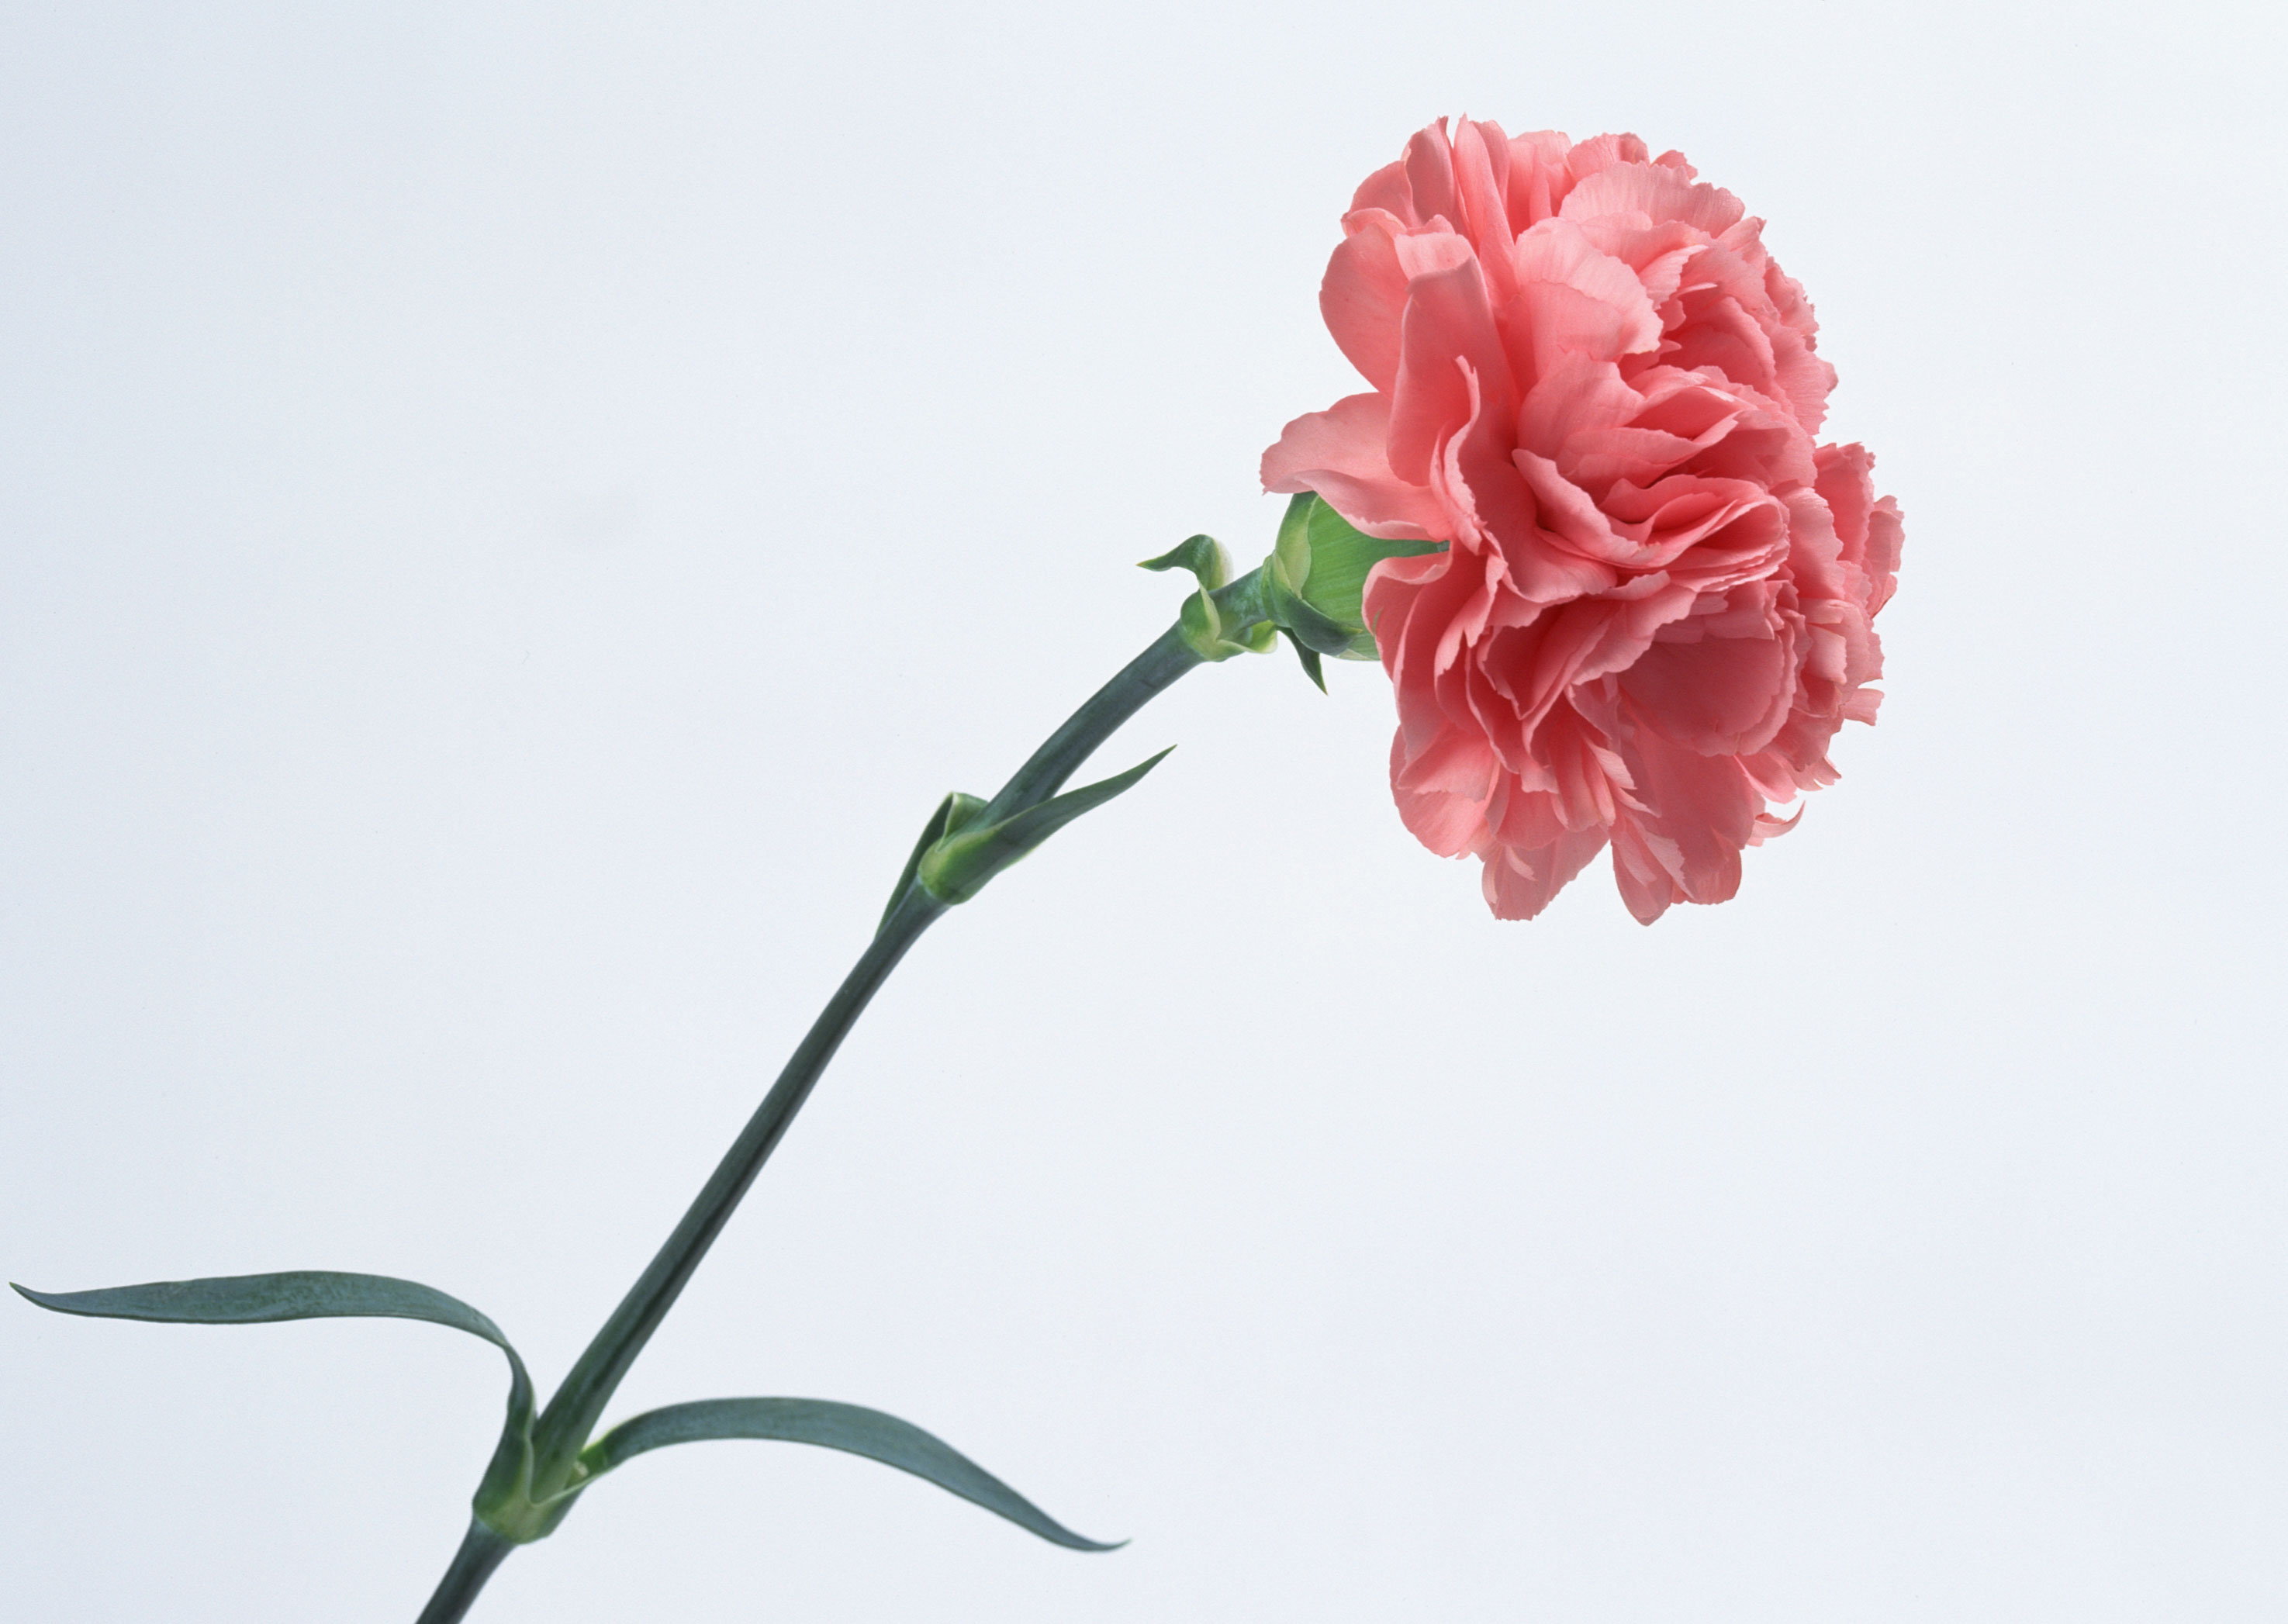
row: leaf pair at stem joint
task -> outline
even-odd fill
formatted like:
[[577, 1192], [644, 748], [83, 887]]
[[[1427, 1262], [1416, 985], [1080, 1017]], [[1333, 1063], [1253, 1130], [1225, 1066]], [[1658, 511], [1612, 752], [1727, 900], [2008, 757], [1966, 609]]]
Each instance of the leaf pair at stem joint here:
[[984, 1508], [1053, 1543], [1090, 1552], [1117, 1548], [1073, 1533], [934, 1436], [884, 1412], [831, 1401], [788, 1398], [727, 1398], [668, 1406], [624, 1421], [581, 1450], [572, 1484], [551, 1495], [533, 1494], [535, 1390], [519, 1354], [490, 1319], [457, 1298], [416, 1281], [359, 1273], [307, 1271], [163, 1282], [58, 1295], [14, 1287], [36, 1305], [65, 1314], [178, 1324], [238, 1325], [327, 1318], [394, 1318], [427, 1321], [466, 1332], [502, 1350], [510, 1363], [512, 1380], [503, 1433], [474, 1500], [476, 1519], [509, 1544], [544, 1538], [594, 1481], [638, 1455], [674, 1444], [734, 1438], [790, 1441], [837, 1449], [898, 1468]]
[[906, 865], [882, 917], [885, 923], [917, 883], [933, 899], [949, 906], [971, 900], [996, 875], [1024, 857], [1071, 821], [1132, 788], [1173, 750], [1172, 745], [1124, 772], [1032, 805], [1005, 818], [993, 818], [990, 803], [959, 791], [949, 794], [933, 814]]

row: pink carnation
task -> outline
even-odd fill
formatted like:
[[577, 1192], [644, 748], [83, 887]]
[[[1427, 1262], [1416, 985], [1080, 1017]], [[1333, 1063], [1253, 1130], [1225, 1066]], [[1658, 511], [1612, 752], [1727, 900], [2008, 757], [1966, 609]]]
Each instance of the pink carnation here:
[[1334, 339], [1373, 388], [1292, 422], [1262, 462], [1268, 490], [1316, 493], [1356, 527], [1378, 536], [1450, 543], [1443, 551], [1383, 561], [1369, 578], [1363, 606], [1397, 698], [1392, 787], [1405, 825], [1434, 852], [1482, 858], [1486, 897], [1498, 917], [1529, 918], [1607, 844], [1626, 906], [1648, 923], [1678, 900], [1717, 903], [1737, 890], [1742, 850], [1791, 826], [1768, 809], [1836, 779], [1825, 749], [1844, 719], [1874, 720], [1882, 659], [1871, 621], [1892, 593], [1903, 530], [1895, 501], [1875, 496], [1863, 447], [1814, 443], [1834, 375], [1815, 354], [1812, 308], [1763, 249], [1760, 222], [1672, 152], [1653, 159], [1636, 136], [1505, 135], [1490, 123], [1439, 121], [1358, 190], [1323, 284], [1321, 306]]

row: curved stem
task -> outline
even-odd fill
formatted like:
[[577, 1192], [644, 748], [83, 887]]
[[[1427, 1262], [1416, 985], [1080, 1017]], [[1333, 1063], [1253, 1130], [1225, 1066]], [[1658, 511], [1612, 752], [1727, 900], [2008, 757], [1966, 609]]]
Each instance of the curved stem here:
[[[666, 1241], [585, 1349], [533, 1427], [529, 1501], [557, 1508], [538, 1527], [544, 1534], [577, 1498], [578, 1456], [616, 1390], [705, 1256], [860, 1015], [910, 947], [948, 907], [911, 880], [892, 904], [875, 936], [806, 1034], [769, 1091]], [[1131, 716], [1204, 660], [1184, 638], [1180, 622], [1127, 664], [1044, 742], [988, 804], [990, 817], [1003, 818], [1047, 801], [1089, 756]], [[477, 1519], [418, 1624], [457, 1624], [513, 1541]], [[1256, 572], [1214, 594], [1228, 622], [1242, 626], [1266, 618]]]
[[[727, 1221], [856, 1019], [909, 948], [948, 907], [910, 883], [883, 921], [882, 926], [790, 1058], [778, 1079], [665, 1243], [581, 1356], [535, 1425], [533, 1491], [543, 1499], [572, 1485], [579, 1454], [612, 1395]], [[992, 800], [990, 816], [1004, 816], [1048, 799], [1097, 747], [1141, 707], [1202, 661], [1172, 627], [1102, 687], [1041, 746]]]
[[456, 1624], [465, 1616], [489, 1578], [513, 1549], [512, 1543], [481, 1523], [473, 1518], [461, 1547], [416, 1624]]

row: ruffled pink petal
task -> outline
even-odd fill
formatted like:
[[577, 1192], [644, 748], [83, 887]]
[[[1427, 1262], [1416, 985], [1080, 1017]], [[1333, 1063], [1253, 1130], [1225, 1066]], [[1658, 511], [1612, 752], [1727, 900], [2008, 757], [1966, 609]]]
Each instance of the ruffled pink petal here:
[[1666, 625], [1620, 677], [1621, 688], [1645, 725], [1701, 756], [1737, 756], [1762, 749], [1787, 718], [1797, 653], [1796, 639], [1778, 615], [1757, 614], [1760, 624], [1745, 635], [1696, 635], [1708, 621], [1688, 617]]
[[1439, 218], [1458, 225], [1464, 218], [1456, 186], [1451, 144], [1446, 133], [1446, 121], [1442, 118], [1410, 139], [1403, 161], [1417, 224], [1426, 225]]
[[1399, 329], [1403, 312], [1407, 277], [1400, 264], [1395, 242], [1404, 229], [1402, 222], [1383, 209], [1361, 209], [1345, 218], [1346, 237], [1331, 255], [1320, 290], [1322, 317], [1343, 353], [1377, 391], [1388, 392], [1395, 383], [1399, 361]]
[[1485, 804], [1493, 793], [1499, 768], [1483, 741], [1450, 731], [1420, 752], [1408, 754], [1402, 740], [1394, 740], [1391, 768], [1394, 796], [1404, 825], [1426, 847], [1442, 856], [1458, 856], [1472, 850], [1483, 836]]
[[1386, 212], [1407, 225], [1421, 224], [1414, 214], [1410, 185], [1407, 178], [1405, 162], [1402, 159], [1380, 168], [1369, 176], [1355, 194], [1350, 206], [1353, 212], [1377, 210]]
[[1537, 380], [1575, 356], [1609, 362], [1656, 350], [1663, 338], [1662, 319], [1631, 266], [1599, 250], [1578, 228], [1561, 218], [1540, 223], [1517, 240], [1512, 258], [1518, 292], [1502, 307], [1502, 330], [1512, 368], [1520, 380]]
[[1262, 458], [1261, 480], [1266, 490], [1284, 495], [1315, 490], [1350, 523], [1368, 534], [1388, 540], [1442, 540], [1446, 527], [1442, 511], [1427, 487], [1401, 479], [1390, 470], [1387, 456], [1389, 400], [1387, 395], [1375, 393], [1347, 396], [1330, 410], [1294, 419]]
[[1491, 302], [1498, 307], [1517, 291], [1511, 255], [1505, 250], [1515, 235], [1508, 225], [1508, 208], [1503, 187], [1508, 163], [1508, 147], [1498, 128], [1464, 119], [1456, 134], [1453, 155], [1462, 228], [1473, 242], [1483, 245], [1481, 259], [1487, 277]]
[[1888, 599], [1895, 586], [1903, 529], [1895, 499], [1874, 497], [1872, 483], [1873, 458], [1862, 445], [1855, 444], [1822, 446], [1816, 452], [1817, 490], [1833, 515], [1841, 559], [1857, 567], [1866, 585], [1865, 613], [1871, 617]]
[[1555, 214], [1574, 181], [1566, 159], [1571, 144], [1558, 131], [1539, 131], [1522, 134], [1510, 139], [1506, 191], [1509, 230], [1513, 239], [1535, 224]]
[[1675, 864], [1673, 844], [1651, 834], [1633, 821], [1617, 822], [1609, 836], [1614, 875], [1625, 906], [1641, 924], [1652, 924], [1673, 904], [1688, 899], [1670, 870]]
[[1630, 424], [1647, 408], [1646, 396], [1625, 378], [1615, 363], [1584, 354], [1572, 354], [1540, 372], [1526, 393], [1518, 414], [1515, 444], [1545, 456], [1559, 457], [1577, 436]]
[[1887, 495], [1878, 500], [1870, 513], [1867, 556], [1864, 570], [1871, 584], [1867, 613], [1871, 617], [1887, 603], [1895, 590], [1897, 570], [1903, 545], [1903, 520], [1895, 498]]
[[1432, 462], [1442, 442], [1466, 428], [1474, 415], [1477, 397], [1465, 372], [1476, 379], [1476, 390], [1507, 402], [1515, 397], [1480, 268], [1473, 258], [1411, 277], [1401, 330], [1401, 362], [1391, 398], [1388, 463], [1402, 479], [1429, 484]]
[[1609, 215], [1635, 216], [1650, 224], [1674, 220], [1715, 236], [1739, 221], [1745, 211], [1737, 198], [1719, 187], [1693, 182], [1678, 170], [1641, 160], [1606, 164], [1587, 176], [1567, 195], [1561, 217], [1575, 220]]
[[1648, 150], [1640, 138], [1630, 133], [1600, 135], [1573, 145], [1565, 154], [1565, 164], [1576, 185], [1613, 166], [1648, 162]]
[[1483, 403], [1475, 370], [1465, 360], [1458, 363], [1468, 394], [1469, 416], [1461, 432], [1445, 441], [1432, 471], [1432, 488], [1450, 524], [1457, 546], [1477, 548], [1490, 544], [1502, 561], [1507, 587], [1527, 605], [1555, 601], [1610, 588], [1618, 578], [1609, 566], [1551, 545], [1537, 524], [1534, 501], [1514, 463], [1503, 454], [1507, 441], [1501, 407]]
[[1764, 804], [1737, 762], [1730, 758], [1702, 757], [1651, 734], [1641, 735], [1629, 753], [1650, 812], [1625, 812], [1615, 828], [1633, 831], [1640, 852], [1654, 860], [1673, 885], [1672, 894], [1662, 903], [1682, 900], [1706, 905], [1727, 900], [1736, 893], [1741, 874], [1741, 853], [1753, 834]]
[[1562, 826], [1573, 830], [1611, 828], [1626, 811], [1642, 811], [1633, 779], [1621, 754], [1614, 749], [1605, 730], [1569, 702], [1553, 710], [1540, 733], [1553, 809]]
[[1564, 833], [1548, 844], [1524, 850], [1502, 846], [1486, 856], [1483, 875], [1484, 895], [1495, 917], [1505, 920], [1529, 920], [1537, 915], [1561, 889], [1606, 846], [1607, 832], [1601, 827]]

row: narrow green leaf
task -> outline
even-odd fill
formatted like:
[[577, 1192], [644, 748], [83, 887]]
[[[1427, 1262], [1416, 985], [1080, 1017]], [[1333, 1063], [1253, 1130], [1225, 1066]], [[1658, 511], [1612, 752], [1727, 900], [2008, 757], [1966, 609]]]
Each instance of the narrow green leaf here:
[[1124, 772], [1060, 796], [1019, 813], [996, 826], [996, 836], [1016, 843], [1020, 855], [1039, 845], [1055, 832], [1084, 813], [1112, 800], [1137, 784], [1175, 749], [1172, 745]]
[[1229, 557], [1220, 543], [1204, 534], [1192, 535], [1167, 553], [1140, 563], [1139, 567], [1157, 573], [1180, 567], [1193, 573], [1204, 589], [1212, 590], [1221, 588], [1229, 578]]
[[17, 1285], [12, 1288], [39, 1306], [66, 1314], [170, 1323], [243, 1324], [334, 1317], [391, 1317], [424, 1320], [462, 1329], [513, 1354], [504, 1335], [488, 1317], [457, 1298], [416, 1282], [388, 1277], [325, 1271], [298, 1271], [166, 1281], [70, 1293], [42, 1293]]
[[1119, 1546], [1087, 1539], [1064, 1527], [1003, 1483], [930, 1434], [884, 1412], [829, 1401], [782, 1398], [745, 1398], [679, 1404], [636, 1416], [615, 1428], [581, 1454], [590, 1481], [645, 1452], [677, 1444], [733, 1438], [789, 1441], [841, 1450], [902, 1470], [986, 1509], [1053, 1543], [1077, 1550], [1105, 1551]]
[[42, 1293], [14, 1284], [15, 1291], [39, 1307], [70, 1315], [179, 1324], [236, 1325], [338, 1317], [399, 1318], [440, 1324], [473, 1335], [503, 1351], [510, 1364], [512, 1379], [503, 1435], [478, 1494], [481, 1505], [488, 1490], [511, 1491], [526, 1480], [529, 1469], [529, 1432], [534, 1395], [528, 1375], [516, 1351], [490, 1319], [458, 1299], [419, 1283], [389, 1277], [327, 1271], [298, 1271], [157, 1282], [71, 1293]]

